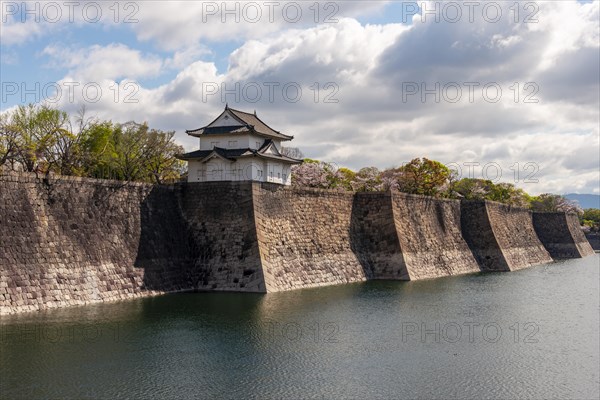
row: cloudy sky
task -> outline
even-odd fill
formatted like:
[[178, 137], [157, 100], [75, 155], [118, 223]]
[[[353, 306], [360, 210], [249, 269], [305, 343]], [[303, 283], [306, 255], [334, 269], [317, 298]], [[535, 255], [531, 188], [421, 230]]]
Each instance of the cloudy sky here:
[[339, 2], [160, 2], [156, 1], [90, 2], [2, 2], [1, 51], [2, 110], [41, 100], [71, 112], [85, 104], [89, 114], [117, 122], [146, 121], [151, 127], [177, 131], [177, 140], [189, 151], [198, 144], [183, 131], [203, 126], [217, 116], [227, 102], [231, 107], [256, 113], [274, 128], [296, 137], [290, 145], [301, 148], [305, 155], [355, 169], [365, 166], [390, 167], [423, 156], [460, 168], [461, 175], [513, 182], [531, 193], [599, 193], [600, 161], [600, 94], [599, 2], [557, 1], [535, 2], [500, 1], [444, 2], [355, 1]]

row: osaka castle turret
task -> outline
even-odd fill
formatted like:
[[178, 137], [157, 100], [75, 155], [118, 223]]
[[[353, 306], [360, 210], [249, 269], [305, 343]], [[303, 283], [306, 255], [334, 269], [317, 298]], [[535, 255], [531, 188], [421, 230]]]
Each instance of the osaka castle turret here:
[[230, 108], [226, 105], [224, 110], [217, 118], [207, 125], [201, 128], [185, 131], [189, 135], [199, 138], [199, 150], [180, 155], [179, 158], [188, 162], [188, 182], [223, 181], [252, 181], [269, 182], [287, 185], [291, 185], [291, 166], [303, 161], [282, 155], [282, 142], [292, 140], [293, 136], [286, 135], [269, 127], [254, 113], [248, 113]]

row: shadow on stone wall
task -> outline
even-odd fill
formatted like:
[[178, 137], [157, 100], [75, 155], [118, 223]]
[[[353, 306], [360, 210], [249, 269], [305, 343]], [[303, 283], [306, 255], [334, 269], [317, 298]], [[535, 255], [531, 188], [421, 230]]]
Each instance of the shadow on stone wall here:
[[351, 248], [361, 265], [367, 279], [381, 279], [410, 280], [401, 249], [395, 226], [391, 201], [391, 193], [354, 193], [350, 221], [350, 230], [349, 235]]
[[350, 248], [357, 258], [362, 267], [364, 274], [367, 279], [373, 279], [374, 274], [373, 271], [375, 264], [375, 257], [374, 250], [377, 246], [377, 242], [373, 241], [371, 226], [369, 219], [370, 210], [365, 207], [365, 202], [355, 194], [352, 201], [350, 224], [349, 230]]
[[510, 271], [510, 268], [503, 254], [492, 227], [488, 213], [485, 201], [467, 201], [463, 200], [461, 203], [461, 229], [463, 237], [471, 250], [482, 272], [483, 271]]
[[187, 225], [187, 236], [191, 242], [193, 266], [188, 275], [193, 288], [199, 290], [266, 292], [257, 235], [257, 229], [254, 216], [252, 186], [251, 182], [206, 182], [179, 185], [180, 190], [176, 194], [180, 205], [181, 215]]
[[143, 200], [139, 209], [140, 215], [140, 239], [134, 264], [136, 268], [144, 268], [143, 285], [144, 289], [158, 291], [184, 291], [196, 289], [201, 278], [198, 270], [194, 267], [195, 261], [198, 257], [198, 250], [195, 245], [187, 224], [182, 214], [178, 197], [181, 188], [177, 185], [173, 187], [161, 186], [154, 186]]
[[462, 201], [461, 205], [462, 211], [461, 222], [463, 235], [476, 258], [483, 271], [511, 271], [554, 261], [542, 244], [534, 227], [532, 214], [530, 210], [490, 201], [474, 201]]
[[600, 233], [596, 232], [592, 233], [589, 233], [585, 234], [586, 237], [592, 247], [594, 251], [600, 251]]
[[555, 212], [547, 212], [545, 213], [535, 212], [532, 216], [534, 228], [538, 237], [546, 249], [554, 259], [573, 258], [577, 258], [581, 257], [574, 238], [569, 229], [565, 213]]

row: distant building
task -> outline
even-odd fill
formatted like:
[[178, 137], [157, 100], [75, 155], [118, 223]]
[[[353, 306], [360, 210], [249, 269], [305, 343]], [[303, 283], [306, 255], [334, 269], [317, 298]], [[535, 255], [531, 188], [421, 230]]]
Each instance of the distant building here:
[[188, 182], [221, 181], [250, 181], [271, 182], [286, 185], [291, 185], [291, 166], [303, 162], [281, 154], [282, 142], [292, 140], [293, 136], [283, 134], [271, 128], [257, 117], [256, 112], [252, 114], [232, 109], [226, 106], [224, 110], [216, 119], [206, 126], [195, 130], [187, 130], [186, 134], [199, 138], [199, 150], [180, 155], [180, 159], [188, 161]]

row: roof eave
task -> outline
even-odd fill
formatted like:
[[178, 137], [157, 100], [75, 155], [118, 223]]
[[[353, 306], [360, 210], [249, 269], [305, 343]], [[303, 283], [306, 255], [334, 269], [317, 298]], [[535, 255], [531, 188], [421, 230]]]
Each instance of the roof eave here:
[[212, 152], [205, 157], [200, 160], [201, 164], [202, 163], [208, 162], [211, 158], [216, 157], [217, 157], [223, 160], [234, 162], [236, 161], [236, 158], [232, 157], [228, 157], [221, 154], [218, 151], [214, 150]]
[[199, 137], [203, 134], [199, 133], [194, 133], [202, 129], [204, 128], [201, 128], [197, 130], [187, 130], [185, 131], [187, 135], [195, 137]]
[[270, 139], [274, 139], [284, 141], [288, 141], [293, 139], [293, 136], [283, 135], [285, 134], [279, 134], [282, 136], [277, 136], [261, 132], [257, 131], [253, 129], [252, 132], [253, 133], [259, 136], [265, 137]]
[[276, 156], [271, 156], [266, 154], [260, 153], [255, 153], [254, 155], [260, 157], [258, 158], [263, 158], [271, 160], [274, 160], [286, 163], [293, 164], [300, 164], [304, 161], [302, 160], [298, 160], [283, 156], [280, 157]]
[[254, 134], [266, 138], [278, 140], [283, 141], [288, 141], [293, 140], [294, 137], [281, 134], [283, 137], [276, 136], [257, 131], [254, 130], [250, 132], [239, 132], [217, 133], [206, 134], [202, 133], [191, 133], [197, 131], [185, 131], [189, 136], [198, 137], [196, 138], [211, 136], [220, 136], [235, 135]]

